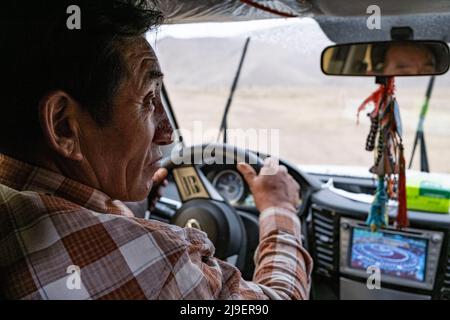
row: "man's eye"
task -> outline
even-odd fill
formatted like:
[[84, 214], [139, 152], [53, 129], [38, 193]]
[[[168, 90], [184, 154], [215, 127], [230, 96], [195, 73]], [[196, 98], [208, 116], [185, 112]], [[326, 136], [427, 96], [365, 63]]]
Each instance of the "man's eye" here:
[[147, 112], [152, 112], [154, 110], [155, 106], [155, 97], [149, 97], [144, 100], [143, 106]]

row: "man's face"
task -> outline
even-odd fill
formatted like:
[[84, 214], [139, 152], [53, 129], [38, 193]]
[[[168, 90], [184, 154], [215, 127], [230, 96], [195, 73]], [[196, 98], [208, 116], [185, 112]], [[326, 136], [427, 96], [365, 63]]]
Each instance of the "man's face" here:
[[122, 49], [124, 60], [128, 68], [128, 75], [120, 87], [114, 99], [113, 118], [111, 124], [105, 127], [100, 127], [92, 120], [87, 120], [81, 131], [82, 141], [81, 147], [84, 158], [95, 174], [98, 186], [97, 187], [114, 199], [125, 201], [136, 201], [143, 200], [151, 190], [152, 184], [152, 176], [160, 166], [161, 153], [159, 145], [171, 144], [172, 140], [172, 129], [162, 104], [160, 94], [162, 83], [162, 75], [156, 55], [148, 43], [143, 37], [129, 42], [129, 45]]
[[393, 45], [387, 51], [385, 59], [385, 63], [384, 74], [391, 75], [407, 75], [430, 74], [435, 73], [435, 65], [433, 56], [429, 50], [425, 47], [420, 47], [408, 45]]

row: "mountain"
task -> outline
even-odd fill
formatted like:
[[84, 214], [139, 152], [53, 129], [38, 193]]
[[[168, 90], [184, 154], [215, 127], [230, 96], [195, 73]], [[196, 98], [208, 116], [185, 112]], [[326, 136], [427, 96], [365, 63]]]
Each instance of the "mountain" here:
[[[159, 57], [166, 76], [166, 81], [169, 86], [191, 87], [199, 89], [206, 88], [229, 88], [235, 75], [246, 37], [250, 35], [251, 39], [239, 83], [239, 88], [264, 87], [291, 87], [324, 85], [344, 87], [353, 86], [373, 88], [374, 84], [373, 78], [333, 77], [323, 75], [320, 68], [320, 59], [322, 50], [333, 43], [323, 33], [318, 25], [314, 23], [298, 23], [248, 32], [232, 37], [210, 37], [176, 38], [168, 36], [158, 38], [152, 43]], [[401, 86], [425, 88], [429, 77], [409, 77], [396, 80]], [[441, 84], [450, 84], [450, 76], [446, 75], [438, 78], [437, 82]]]

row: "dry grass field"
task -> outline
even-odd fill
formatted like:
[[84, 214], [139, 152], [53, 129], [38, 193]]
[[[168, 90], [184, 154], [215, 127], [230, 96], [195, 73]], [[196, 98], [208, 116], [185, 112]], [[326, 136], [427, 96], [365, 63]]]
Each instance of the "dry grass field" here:
[[[280, 129], [280, 156], [292, 162], [305, 165], [335, 165], [370, 166], [374, 156], [364, 150], [366, 136], [369, 129], [369, 122], [365, 114], [361, 112], [360, 125], [356, 125], [356, 108], [371, 92], [376, 86], [357, 88], [322, 87], [280, 88], [249, 88], [239, 90], [236, 94], [229, 117], [229, 128]], [[195, 121], [200, 121], [204, 130], [218, 128], [228, 93], [226, 89], [209, 89], [197, 90], [171, 86], [169, 92], [179, 123], [183, 129], [193, 130]], [[450, 173], [450, 92], [442, 88], [437, 88], [433, 95], [425, 127], [426, 139], [431, 171]], [[404, 131], [404, 142], [407, 160], [409, 160], [425, 88], [406, 87], [397, 89], [397, 95], [402, 114]], [[418, 169], [418, 153], [415, 158], [414, 168]], [[211, 134], [208, 139], [215, 139], [215, 135]], [[198, 143], [202, 141], [186, 141], [190, 143]]]

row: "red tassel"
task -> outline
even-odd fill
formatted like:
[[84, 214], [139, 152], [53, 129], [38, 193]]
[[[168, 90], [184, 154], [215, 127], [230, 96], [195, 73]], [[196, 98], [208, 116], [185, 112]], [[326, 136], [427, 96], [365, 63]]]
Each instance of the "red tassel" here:
[[380, 85], [378, 89], [372, 93], [369, 97], [364, 100], [362, 104], [358, 107], [357, 114], [357, 122], [359, 125], [359, 113], [363, 110], [365, 109], [366, 105], [370, 103], [371, 102], [374, 104], [375, 108], [373, 112], [375, 114], [377, 114], [380, 106], [381, 100], [386, 96], [392, 96], [395, 90], [394, 77], [390, 77], [387, 81], [387, 82], [386, 86], [382, 85]]
[[405, 228], [409, 225], [407, 213], [406, 185], [405, 166], [405, 161], [403, 153], [403, 146], [400, 146], [400, 162], [399, 171], [398, 194], [398, 202], [397, 225], [398, 228]]
[[375, 111], [375, 114], [379, 107], [382, 96], [383, 98], [384, 86], [380, 85], [380, 87], [367, 98], [364, 100], [362, 104], [358, 107], [357, 114], [357, 124], [359, 124], [359, 115], [361, 111], [365, 109], [366, 105], [370, 103], [371, 101], [375, 106], [375, 108], [374, 113]]

